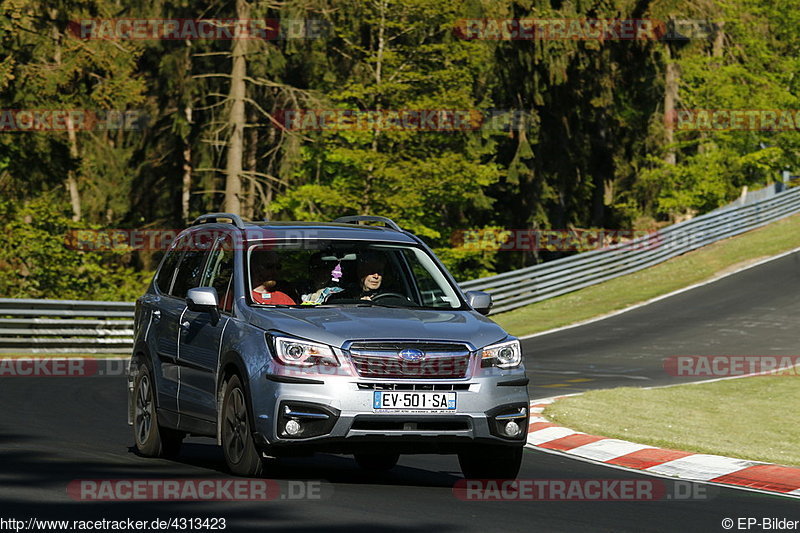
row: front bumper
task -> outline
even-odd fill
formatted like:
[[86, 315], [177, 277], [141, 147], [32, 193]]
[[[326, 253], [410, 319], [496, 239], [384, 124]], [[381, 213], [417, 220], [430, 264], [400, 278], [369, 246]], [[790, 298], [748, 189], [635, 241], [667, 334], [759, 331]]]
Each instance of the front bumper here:
[[[374, 450], [377, 443], [400, 453], [453, 453], [477, 443], [516, 446], [524, 445], [529, 419], [527, 379], [522, 371], [502, 375], [461, 380], [371, 380], [348, 377], [325, 378], [309, 383], [276, 382], [263, 377], [251, 384], [256, 440], [267, 453], [295, 450], [353, 453], [363, 449]], [[456, 411], [422, 412], [405, 411], [377, 412], [373, 407], [374, 391], [394, 387], [401, 391], [441, 391], [456, 392]], [[292, 418], [305, 429], [310, 428], [308, 433], [291, 436], [286, 433], [286, 422]], [[512, 419], [521, 432], [513, 437], [503, 434], [503, 428]]]

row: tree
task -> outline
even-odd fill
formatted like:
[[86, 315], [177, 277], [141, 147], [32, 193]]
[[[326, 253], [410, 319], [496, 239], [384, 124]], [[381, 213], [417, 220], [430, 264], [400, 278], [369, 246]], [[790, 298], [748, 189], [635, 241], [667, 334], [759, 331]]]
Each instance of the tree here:
[[327, 74], [311, 87], [326, 95], [326, 109], [351, 110], [361, 123], [355, 126], [302, 132], [311, 139], [302, 146], [302, 165], [296, 168], [291, 179], [295, 185], [274, 203], [281, 215], [302, 220], [333, 218], [349, 213], [387, 215], [399, 220], [404, 226], [439, 243], [448, 243], [452, 229], [463, 225], [491, 206], [482, 189], [499, 177], [481, 131], [422, 131], [377, 124], [377, 117], [386, 118], [399, 111], [478, 110], [479, 105], [490, 107], [475, 86], [483, 84], [490, 56], [486, 47], [458, 39], [453, 33], [461, 3], [424, 0], [402, 2], [351, 0], [329, 15], [336, 32], [328, 47]]
[[[16, 179], [31, 181], [35, 184], [31, 192], [62, 185], [68, 193], [74, 220], [115, 220], [125, 209], [125, 197], [117, 195], [130, 184], [128, 169], [119, 166], [119, 162], [127, 163], [135, 139], [113, 122], [118, 114], [136, 107], [143, 102], [144, 85], [135, 72], [142, 45], [134, 42], [111, 42], [100, 39], [81, 40], [70, 31], [70, 22], [88, 18], [92, 15], [111, 16], [113, 7], [101, 1], [81, 5], [44, 3], [37, 0], [21, 0], [0, 6], [0, 16], [6, 21], [1, 45], [7, 51], [3, 84], [4, 108], [23, 110], [78, 110], [89, 129], [74, 123], [74, 115], [67, 115], [67, 131], [51, 130], [21, 133], [0, 143], [0, 152], [10, 157], [9, 172]], [[99, 166], [106, 166], [100, 177], [97, 172]], [[92, 192], [89, 198], [82, 198], [87, 190]], [[17, 191], [25, 191], [27, 187], [13, 187]]]

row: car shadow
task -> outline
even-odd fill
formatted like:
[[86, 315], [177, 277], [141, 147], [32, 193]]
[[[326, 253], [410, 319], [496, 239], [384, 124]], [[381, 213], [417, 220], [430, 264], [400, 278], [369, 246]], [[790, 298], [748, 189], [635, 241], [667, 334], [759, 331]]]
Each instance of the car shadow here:
[[[322, 453], [318, 453], [305, 457], [265, 458], [265, 473], [264, 477], [277, 480], [319, 480], [339, 484], [386, 484], [402, 486], [417, 486], [450, 488], [461, 478], [460, 470], [448, 471], [436, 471], [404, 465], [401, 455], [401, 463], [391, 470], [383, 472], [373, 472], [364, 470], [359, 467], [352, 456]], [[188, 442], [183, 444], [180, 453], [177, 457], [160, 460], [212, 471], [230, 477], [220, 446], [209, 443]], [[128, 451], [141, 457], [132, 446]]]
[[[260, 532], [265, 529], [297, 532], [314, 531], [351, 531], [364, 527], [364, 523], [353, 518], [333, 524], [323, 515], [307, 516], [307, 501], [256, 501], [238, 500], [216, 501], [99, 501], [82, 499], [75, 487], [77, 482], [85, 480], [189, 480], [230, 479], [234, 477], [227, 473], [220, 448], [213, 444], [186, 443], [178, 457], [172, 460], [140, 457], [133, 448], [89, 453], [70, 447], [61, 452], [53, 446], [53, 441], [19, 432], [3, 432], [0, 428], [0, 507], [5, 518], [78, 521], [83, 520], [132, 520], [148, 521], [178, 517], [207, 518], [225, 517], [231, 531]], [[293, 480], [318, 480], [330, 486], [345, 484], [369, 484], [450, 487], [457, 478], [449, 474], [399, 466], [393, 472], [371, 475], [360, 471], [351, 457], [320, 454], [311, 458], [270, 460], [267, 477], [282, 485]], [[401, 523], [386, 524], [381, 530], [400, 533], [419, 530], [420, 522], [413, 525]], [[447, 532], [457, 529], [435, 519], [427, 528]]]

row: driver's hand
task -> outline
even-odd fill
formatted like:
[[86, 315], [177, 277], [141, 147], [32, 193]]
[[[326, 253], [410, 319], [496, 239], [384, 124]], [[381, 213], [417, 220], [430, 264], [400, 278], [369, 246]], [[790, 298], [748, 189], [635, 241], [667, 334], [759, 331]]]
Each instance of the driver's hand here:
[[365, 296], [360, 299], [365, 300], [370, 300], [370, 301], [372, 300], [371, 296]]

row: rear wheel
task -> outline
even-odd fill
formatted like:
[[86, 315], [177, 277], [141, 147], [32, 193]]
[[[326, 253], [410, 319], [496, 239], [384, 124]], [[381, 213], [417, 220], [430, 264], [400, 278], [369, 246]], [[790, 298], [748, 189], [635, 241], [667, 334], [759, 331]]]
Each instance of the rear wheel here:
[[358, 453], [354, 455], [355, 459], [360, 468], [369, 471], [379, 472], [380, 471], [387, 471], [395, 467], [399, 459], [399, 454], [393, 453]]
[[135, 408], [134, 417], [134, 433], [136, 449], [143, 455], [150, 457], [173, 457], [179, 454], [183, 439], [185, 434], [176, 430], [159, 426], [155, 397], [155, 390], [151, 372], [147, 364], [142, 364], [139, 368], [134, 387]]
[[483, 445], [458, 453], [459, 461], [464, 477], [468, 479], [515, 479], [520, 471], [523, 452], [523, 448], [494, 445]]
[[244, 389], [238, 377], [234, 375], [226, 384], [222, 410], [222, 442], [225, 459], [229, 470], [236, 475], [251, 477], [261, 476], [263, 472], [263, 461], [254, 443]]

